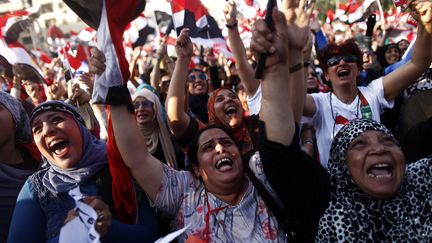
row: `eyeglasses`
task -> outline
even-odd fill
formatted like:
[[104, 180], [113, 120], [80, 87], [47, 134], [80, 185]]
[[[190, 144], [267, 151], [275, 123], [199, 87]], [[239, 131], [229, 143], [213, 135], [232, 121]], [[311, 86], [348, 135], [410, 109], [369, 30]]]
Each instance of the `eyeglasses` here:
[[133, 102], [133, 105], [134, 109], [139, 109], [141, 107], [146, 108], [153, 107], [153, 102], [149, 101], [150, 100], [146, 100], [144, 101], [138, 102], [140, 101]]
[[326, 61], [328, 67], [331, 67], [339, 64], [341, 60], [345, 60], [343, 61], [349, 63], [353, 63], [357, 62], [358, 59], [357, 56], [353, 55], [345, 55], [341, 56], [334, 56], [330, 58]]
[[198, 78], [199, 79], [205, 81], [207, 80], [207, 75], [203, 73], [199, 73], [198, 75], [192, 75], [194, 74], [189, 75], [189, 82], [196, 82]]

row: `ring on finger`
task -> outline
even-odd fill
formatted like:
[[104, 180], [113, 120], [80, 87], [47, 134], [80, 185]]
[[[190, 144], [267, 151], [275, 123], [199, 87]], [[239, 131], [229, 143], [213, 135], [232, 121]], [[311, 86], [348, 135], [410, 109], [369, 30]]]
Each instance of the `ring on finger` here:
[[101, 212], [102, 213], [99, 213], [96, 221], [99, 222], [101, 222], [105, 220], [106, 218], [106, 217], [105, 213]]

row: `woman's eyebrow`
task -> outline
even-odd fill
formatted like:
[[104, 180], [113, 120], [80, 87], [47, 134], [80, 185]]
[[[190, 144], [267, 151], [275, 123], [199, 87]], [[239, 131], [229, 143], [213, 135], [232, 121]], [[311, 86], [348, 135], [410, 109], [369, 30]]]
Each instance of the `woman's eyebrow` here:
[[199, 147], [200, 148], [204, 146], [213, 142], [215, 140], [213, 138], [201, 144]]
[[207, 141], [203, 142], [199, 147], [203, 146], [204, 145], [212, 142], [217, 140], [221, 140], [230, 139], [230, 137], [228, 136], [224, 136], [220, 137], [215, 137], [211, 138]]

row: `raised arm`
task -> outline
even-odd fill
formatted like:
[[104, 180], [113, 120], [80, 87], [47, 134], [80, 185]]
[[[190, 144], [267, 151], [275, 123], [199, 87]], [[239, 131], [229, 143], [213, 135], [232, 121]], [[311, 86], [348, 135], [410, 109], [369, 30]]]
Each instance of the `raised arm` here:
[[137, 72], [136, 65], [138, 65], [138, 59], [141, 54], [142, 47], [136, 47], [133, 52], [131, 59], [131, 61], [129, 66], [130, 76], [130, 80], [134, 85], [136, 88], [139, 85], [136, 78], [139, 75], [135, 72]]
[[[133, 113], [129, 110], [125, 103], [124, 105], [111, 105], [110, 110], [111, 114], [113, 131], [117, 146], [125, 163], [140, 186], [146, 193], [152, 201], [154, 201], [161, 183], [163, 174], [161, 162], [155, 158], [148, 152], [145, 138], [139, 130]], [[90, 60], [90, 69], [92, 73], [100, 74], [105, 71], [105, 58], [103, 53], [94, 48], [92, 51], [92, 56]], [[130, 95], [126, 87], [122, 87], [117, 90], [117, 96], [130, 96]], [[130, 99], [130, 97], [122, 97], [126, 100]]]
[[148, 152], [145, 138], [139, 130], [134, 116], [125, 105], [121, 105], [117, 106], [111, 105], [110, 108], [112, 120], [112, 124], [117, 146], [125, 163], [129, 168], [133, 176], [140, 186], [146, 193], [153, 202], [155, 199], [162, 180], [163, 171], [162, 168], [162, 162], [155, 158]]
[[246, 94], [251, 97], [255, 94], [259, 86], [260, 81], [254, 78], [254, 70], [248, 61], [245, 48], [239, 32], [237, 26], [238, 22], [236, 17], [237, 13], [236, 5], [234, 1], [230, 0], [226, 5], [224, 9], [224, 14], [228, 31], [228, 36], [230, 47], [236, 60], [235, 65], [241, 81], [244, 85]]
[[186, 82], [188, 78], [188, 66], [192, 56], [193, 50], [193, 45], [188, 35], [189, 29], [186, 28], [181, 31], [181, 33], [177, 39], [175, 47], [178, 58], [175, 66], [170, 84], [168, 89], [166, 101], [166, 109], [168, 121], [168, 124], [173, 134], [176, 138], [180, 138], [186, 131], [191, 119], [185, 110], [185, 92]]
[[415, 43], [411, 60], [398, 69], [387, 75], [383, 79], [384, 95], [387, 100], [391, 100], [395, 98], [406, 88], [418, 78], [430, 65], [432, 61], [432, 2], [423, 2], [413, 1], [410, 6], [411, 10], [415, 11], [419, 16], [417, 38]]
[[157, 57], [153, 58], [152, 63], [153, 61], [153, 68], [151, 73], [150, 74], [150, 82], [151, 86], [155, 88], [159, 93], [160, 91], [160, 65], [163, 60], [167, 55], [167, 49], [166, 42], [165, 44], [164, 42], [159, 45], [158, 53], [157, 51]]
[[[291, 76], [289, 69], [291, 65], [289, 56], [292, 46], [288, 39], [290, 29], [287, 24], [283, 14], [275, 9], [273, 13], [275, 32], [269, 40], [264, 37], [270, 34], [265, 27], [264, 21], [260, 20], [255, 23], [256, 27], [252, 43], [252, 47], [256, 52], [268, 52], [264, 77], [262, 84], [262, 103], [260, 115], [260, 120], [264, 122], [264, 129], [260, 131], [260, 155], [266, 177], [286, 209], [293, 218], [297, 219], [299, 224], [297, 230], [299, 242], [313, 242], [316, 233], [319, 220], [327, 206], [330, 198], [330, 183], [328, 175], [321, 166], [301, 150], [297, 141], [295, 130], [294, 108], [298, 104], [293, 104], [290, 95], [294, 93], [289, 90], [293, 86], [289, 83], [296, 81]], [[291, 12], [298, 5], [295, 0], [291, 0], [288, 4]], [[300, 5], [304, 4], [304, 0], [300, 0]], [[295, 20], [295, 16], [290, 16], [294, 18], [289, 21]], [[296, 195], [294, 199], [291, 195]]]
[[299, 1], [299, 4], [294, 4], [292, 1], [284, 0], [282, 11], [284, 12], [288, 28], [289, 55], [288, 56], [290, 64], [289, 70], [290, 74], [289, 78], [290, 90], [289, 97], [290, 95], [291, 103], [296, 105], [292, 107], [296, 124], [299, 124], [303, 113], [303, 108], [305, 103], [306, 93], [306, 89], [307, 69], [304, 65], [305, 61], [309, 61], [311, 51], [310, 38], [309, 39], [310, 33], [309, 20], [314, 6], [314, 2], [313, 0], [309, 6], [305, 6], [306, 1]]
[[[252, 40], [251, 46], [254, 51], [261, 53], [265, 52], [268, 54], [265, 66], [265, 72], [264, 79], [262, 83], [262, 101], [260, 113], [260, 120], [265, 123], [266, 137], [269, 141], [275, 142], [286, 146], [291, 144], [295, 129], [295, 124], [291, 100], [289, 96], [289, 92], [290, 85], [288, 81], [290, 75], [289, 68], [290, 64], [289, 59], [289, 49], [287, 43], [288, 39], [287, 26], [284, 15], [275, 8], [273, 11], [273, 18], [275, 29], [275, 33], [271, 33], [265, 22], [261, 20], [255, 23], [255, 29], [258, 34]], [[272, 38], [265, 38], [271, 34]]]

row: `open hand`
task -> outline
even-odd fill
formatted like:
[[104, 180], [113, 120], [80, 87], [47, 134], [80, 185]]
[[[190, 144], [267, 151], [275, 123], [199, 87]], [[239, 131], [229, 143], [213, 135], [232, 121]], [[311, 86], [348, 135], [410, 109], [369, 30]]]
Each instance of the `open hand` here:
[[309, 22], [310, 16], [313, 10], [314, 4], [313, 0], [310, 5], [306, 6], [307, 0], [298, 0], [300, 1], [292, 0], [284, 0], [283, 3], [282, 12], [284, 12], [288, 28], [288, 40], [290, 47], [295, 49], [302, 50], [306, 43], [310, 33]]

